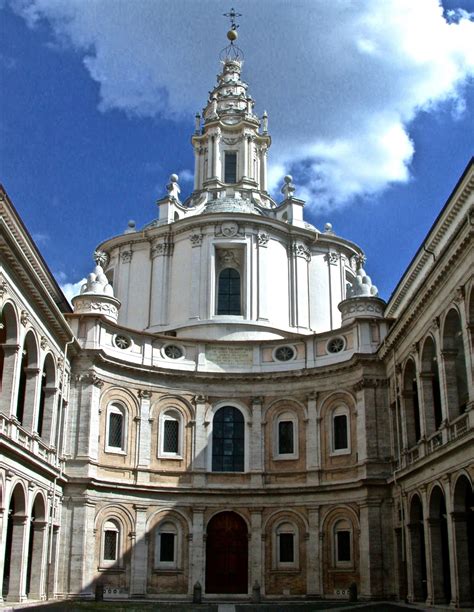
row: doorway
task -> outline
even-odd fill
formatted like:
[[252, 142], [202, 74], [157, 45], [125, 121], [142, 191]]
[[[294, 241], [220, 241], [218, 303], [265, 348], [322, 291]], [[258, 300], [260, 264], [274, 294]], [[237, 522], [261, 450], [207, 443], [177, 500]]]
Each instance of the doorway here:
[[208, 522], [206, 545], [206, 593], [227, 594], [235, 594], [248, 593], [248, 532], [246, 523], [236, 512], [226, 511], [216, 515]]

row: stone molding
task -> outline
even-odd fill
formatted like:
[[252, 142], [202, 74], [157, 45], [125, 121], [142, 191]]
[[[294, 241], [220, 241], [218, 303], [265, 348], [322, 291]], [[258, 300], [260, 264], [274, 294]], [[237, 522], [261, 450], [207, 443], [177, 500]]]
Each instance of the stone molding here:
[[102, 294], [82, 294], [72, 298], [73, 307], [76, 314], [81, 314], [102, 315], [116, 324], [118, 317], [118, 313], [120, 306], [120, 301], [114, 297]]

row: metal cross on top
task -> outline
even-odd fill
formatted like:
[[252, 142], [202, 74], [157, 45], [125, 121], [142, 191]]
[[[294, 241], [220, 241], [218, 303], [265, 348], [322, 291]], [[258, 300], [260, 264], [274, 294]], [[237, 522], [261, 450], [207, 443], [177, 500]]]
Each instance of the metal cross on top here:
[[231, 23], [231, 28], [232, 30], [236, 30], [239, 26], [236, 22], [236, 18], [242, 16], [242, 14], [236, 13], [234, 9], [235, 8], [231, 8], [230, 12], [222, 15], [229, 18]]

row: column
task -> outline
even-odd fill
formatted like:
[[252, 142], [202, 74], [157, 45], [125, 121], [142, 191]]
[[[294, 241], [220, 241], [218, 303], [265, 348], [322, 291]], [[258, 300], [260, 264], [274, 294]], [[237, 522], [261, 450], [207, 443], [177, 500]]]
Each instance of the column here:
[[201, 263], [203, 235], [200, 232], [196, 231], [189, 235], [191, 246], [191, 291], [189, 309], [190, 319], [199, 319], [200, 314], [201, 274]]
[[250, 140], [247, 134], [244, 131], [244, 136], [242, 140], [242, 168], [241, 175], [240, 179], [247, 178], [248, 176], [248, 154], [249, 142]]
[[148, 545], [146, 529], [146, 524], [147, 506], [143, 506], [135, 505], [135, 528], [134, 537], [132, 537], [132, 548], [131, 553], [132, 557], [131, 570], [130, 597], [135, 598], [141, 598], [146, 596], [147, 589], [148, 567]]
[[263, 590], [264, 575], [263, 571], [264, 567], [264, 562], [262, 550], [262, 508], [251, 508], [251, 527], [250, 550], [250, 562], [249, 566], [250, 574], [250, 589], [251, 591], [256, 581]]
[[360, 535], [359, 540], [360, 562], [360, 591], [361, 597], [369, 599], [381, 597], [383, 593], [383, 544], [381, 518], [380, 516], [381, 504], [379, 500], [366, 500], [360, 504]]
[[146, 390], [140, 390], [138, 394], [140, 401], [140, 428], [137, 463], [138, 468], [144, 469], [149, 467], [151, 458], [151, 425], [150, 416], [151, 392]]
[[46, 387], [44, 391], [45, 395], [44, 404], [43, 422], [41, 438], [46, 444], [54, 446], [54, 424], [56, 416], [58, 387]]
[[260, 148], [260, 188], [263, 192], [267, 190], [267, 148], [264, 144]]
[[319, 484], [320, 456], [320, 422], [317, 415], [317, 392], [312, 392], [307, 397], [307, 409], [306, 438], [306, 460], [307, 482], [315, 485]]
[[309, 531], [307, 545], [307, 594], [312, 597], [321, 596], [320, 583], [321, 585], [320, 564], [320, 559], [322, 555], [322, 549], [318, 546], [320, 543], [320, 512], [318, 506], [308, 507], [308, 515]]
[[269, 321], [270, 292], [268, 267], [270, 262], [270, 260], [268, 249], [269, 235], [265, 232], [260, 232], [257, 237], [257, 281], [258, 285], [257, 302], [257, 316], [258, 320], [262, 320]]
[[150, 326], [165, 326], [168, 322], [169, 279], [170, 257], [172, 253], [173, 246], [166, 235], [164, 239], [156, 240], [152, 243], [151, 248], [150, 255], [152, 259], [151, 274], [151, 296], [150, 319]]
[[216, 179], [222, 180], [220, 169], [220, 156], [219, 152], [220, 146], [220, 135], [221, 133], [219, 128], [216, 128], [213, 138], [213, 157], [212, 161], [213, 171], [213, 178], [218, 178]]
[[37, 428], [35, 426], [35, 421], [37, 409], [37, 398], [39, 398], [39, 390], [41, 382], [40, 369], [34, 366], [28, 366], [25, 370], [26, 375], [25, 398], [22, 426], [30, 431]]
[[194, 190], [198, 190], [200, 188], [200, 184], [201, 164], [202, 159], [200, 153], [201, 149], [200, 145], [196, 145], [195, 147], [194, 145], [195, 162], [194, 185]]
[[28, 551], [29, 523], [27, 516], [23, 516], [13, 515], [10, 519], [13, 523], [11, 550], [10, 565], [9, 590], [6, 599], [9, 602], [23, 602], [26, 598], [26, 579]]
[[94, 568], [97, 568], [98, 562], [95, 552], [95, 541], [98, 536], [97, 531], [94, 527], [95, 504], [87, 499], [77, 498], [72, 501], [73, 505], [70, 518], [72, 528], [69, 533], [68, 564], [69, 582], [67, 591], [89, 598], [93, 597], [95, 587], [93, 582], [94, 576]]
[[457, 350], [443, 349], [442, 351], [444, 382], [444, 394], [446, 398], [447, 416], [448, 421], [452, 420], [459, 415], [459, 401], [457, 387], [456, 360]]
[[467, 533], [467, 516], [465, 512], [456, 512], [452, 511], [450, 517], [450, 521], [452, 522], [455, 539], [454, 545], [455, 551], [455, 568], [456, 572], [455, 577], [455, 581], [458, 587], [458, 596], [453, 604], [457, 607], [467, 606], [471, 599], [469, 574], [470, 570], [469, 557], [469, 549]]
[[[433, 571], [433, 544], [432, 531], [431, 529], [434, 523], [432, 521], [428, 516], [428, 512], [429, 504], [427, 494], [426, 486], [423, 485], [420, 487], [423, 507], [423, 514], [426, 518], [423, 522], [423, 528], [425, 553], [426, 575], [426, 603], [432, 605], [436, 599], [435, 589], [435, 585], [437, 578]], [[435, 543], [436, 548], [437, 543]]]
[[458, 606], [460, 601], [459, 592], [459, 585], [456, 560], [456, 544], [454, 524], [452, 519], [453, 509], [451, 481], [450, 475], [446, 475], [443, 479], [446, 509], [446, 523], [448, 539], [449, 563], [451, 591], [451, 606]]
[[265, 447], [262, 427], [262, 407], [263, 397], [254, 397], [252, 400], [252, 425], [250, 431], [250, 439], [249, 450], [250, 454], [249, 461], [249, 469], [251, 473], [251, 485], [255, 487], [260, 487], [263, 483], [263, 456], [265, 451]]
[[196, 583], [200, 583], [200, 584], [204, 593], [205, 586], [204, 563], [204, 548], [205, 544], [204, 537], [204, 513], [205, 507], [196, 506], [192, 510], [192, 542], [190, 558], [191, 560], [191, 580], [190, 589], [191, 593]]
[[16, 387], [18, 378], [17, 365], [17, 357], [19, 354], [20, 345], [16, 344], [3, 344], [2, 346], [4, 354], [4, 366], [2, 382], [2, 391], [0, 395], [0, 412], [8, 416], [12, 415], [12, 404], [16, 403], [17, 393]]
[[194, 472], [200, 472], [200, 474], [194, 474], [193, 480], [195, 485], [205, 485], [205, 473], [207, 470], [207, 435], [208, 423], [205, 422], [206, 412], [206, 397], [198, 395], [194, 397], [195, 407], [195, 412], [194, 443], [194, 451], [192, 460]]
[[46, 598], [45, 589], [45, 584], [47, 561], [47, 521], [34, 521], [31, 526], [33, 533], [33, 542], [31, 562], [30, 590], [28, 596], [29, 599], [42, 600]]

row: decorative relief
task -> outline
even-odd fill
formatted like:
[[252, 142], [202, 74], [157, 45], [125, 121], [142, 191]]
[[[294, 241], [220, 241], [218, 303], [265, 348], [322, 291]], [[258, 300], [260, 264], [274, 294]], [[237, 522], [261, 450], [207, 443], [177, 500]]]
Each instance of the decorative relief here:
[[203, 235], [198, 233], [194, 233], [189, 236], [189, 237], [192, 247], [199, 247], [202, 245], [203, 239]]
[[295, 256], [304, 258], [308, 263], [311, 259], [311, 254], [310, 250], [306, 245], [302, 243], [297, 243], [295, 242], [291, 244], [291, 253]]
[[266, 232], [262, 232], [258, 234], [258, 245], [261, 247], [267, 247], [269, 240], [269, 236]]
[[134, 253], [130, 250], [125, 250], [127, 251], [122, 251], [121, 254], [120, 253], [122, 263], [126, 264], [131, 262], [133, 254]]
[[325, 255], [325, 261], [326, 261], [331, 265], [337, 265], [337, 264], [339, 260], [339, 254], [336, 252], [331, 251]]
[[233, 237], [239, 235], [244, 235], [243, 231], [239, 231], [239, 225], [235, 222], [225, 222], [220, 225], [216, 227], [215, 234], [216, 236]]
[[137, 394], [140, 399], [144, 399], [147, 400], [151, 399], [152, 393], [150, 390], [145, 390], [141, 389], [137, 391]]
[[95, 372], [85, 372], [87, 373], [77, 374], [75, 377], [76, 382], [80, 382], [87, 383], [91, 384], [99, 388], [102, 388], [105, 382], [99, 378]]
[[40, 343], [41, 349], [46, 350], [47, 346], [48, 346], [48, 342], [46, 337], [45, 336], [41, 336]]
[[218, 252], [218, 256], [221, 267], [226, 267], [233, 266], [237, 268], [240, 267], [239, 254], [235, 251], [231, 249], [220, 249]]
[[3, 280], [1, 281], [0, 282], [0, 298], [2, 298], [7, 291], [8, 289], [8, 283], [7, 285], [6, 281]]
[[233, 146], [237, 144], [242, 141], [242, 136], [238, 136], [240, 137], [232, 138], [222, 138], [223, 143], [224, 143], [227, 145]]
[[28, 325], [30, 318], [28, 311], [22, 309], [20, 317], [21, 324], [25, 327]]
[[[74, 300], [74, 307], [76, 311], [80, 311], [85, 310], [91, 312], [95, 312], [99, 314], [104, 314], [114, 318], [118, 318], [118, 311], [117, 307], [113, 304], [105, 302], [99, 299], [99, 300], [94, 299], [94, 296], [92, 296], [87, 298], [83, 297]], [[96, 296], [99, 298], [101, 296]]]
[[174, 246], [172, 242], [153, 242], [151, 250], [151, 254], [152, 258], [160, 256], [172, 256]]
[[364, 300], [364, 303], [347, 303], [342, 305], [340, 309], [343, 315], [348, 315], [358, 313], [366, 313], [383, 314], [383, 305], [377, 302], [373, 303], [369, 303], [369, 300]]

